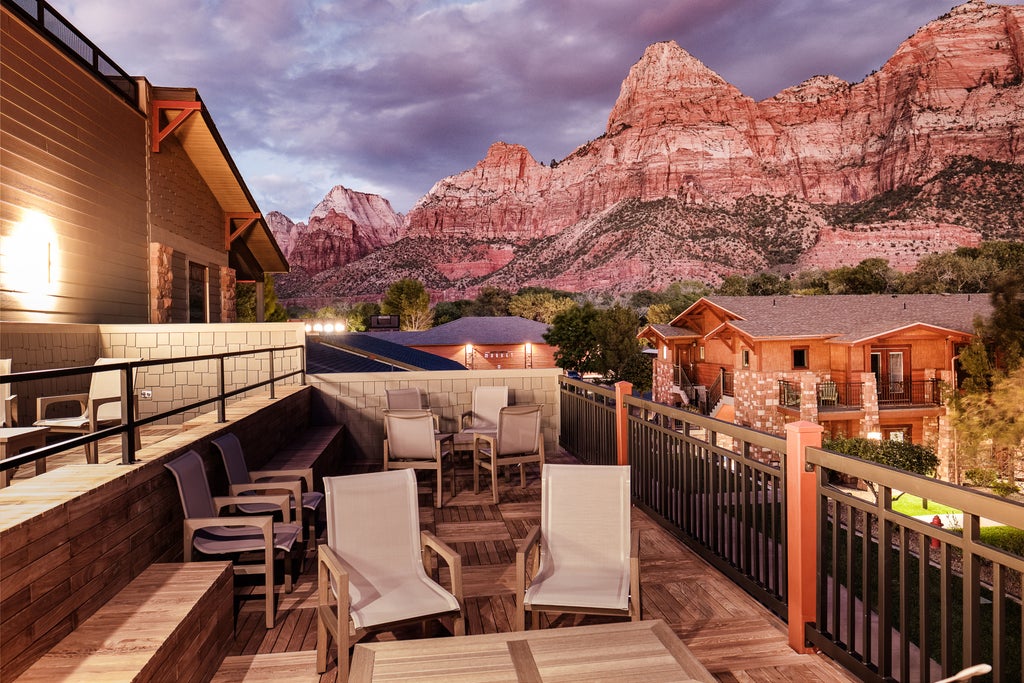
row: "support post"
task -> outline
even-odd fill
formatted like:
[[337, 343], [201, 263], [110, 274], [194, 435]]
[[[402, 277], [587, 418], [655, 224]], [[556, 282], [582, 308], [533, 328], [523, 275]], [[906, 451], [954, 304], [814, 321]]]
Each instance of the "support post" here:
[[628, 440], [628, 411], [625, 400], [626, 396], [632, 395], [632, 383], [624, 381], [615, 383], [615, 392], [616, 406], [615, 413], [617, 465], [629, 465]]
[[805, 636], [805, 624], [816, 620], [816, 552], [817, 534], [816, 493], [816, 474], [807, 465], [805, 448], [810, 447], [821, 448], [823, 429], [821, 425], [805, 421], [786, 424], [787, 451], [786, 463], [787, 540], [788, 546], [787, 566], [788, 570], [788, 637], [790, 648], [799, 653], [809, 653], [815, 650], [807, 644]]

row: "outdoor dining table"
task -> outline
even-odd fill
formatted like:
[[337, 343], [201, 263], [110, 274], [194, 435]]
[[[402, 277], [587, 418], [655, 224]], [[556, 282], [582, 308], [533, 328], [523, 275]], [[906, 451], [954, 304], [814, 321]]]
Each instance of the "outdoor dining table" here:
[[350, 673], [351, 683], [367, 683], [384, 681], [441, 682], [575, 683], [579, 681], [629, 683], [698, 682], [711, 683], [716, 680], [662, 620], [648, 620], [517, 632], [357, 644], [354, 649]]
[[[46, 436], [49, 431], [49, 427], [13, 427], [11, 428], [0, 428], [0, 460], [5, 459], [10, 455], [15, 455], [28, 448], [37, 449], [46, 446]], [[5, 487], [9, 485], [15, 470], [5, 470], [0, 473], [0, 487]], [[40, 458], [35, 461], [35, 474], [39, 475], [46, 472], [46, 458]]]

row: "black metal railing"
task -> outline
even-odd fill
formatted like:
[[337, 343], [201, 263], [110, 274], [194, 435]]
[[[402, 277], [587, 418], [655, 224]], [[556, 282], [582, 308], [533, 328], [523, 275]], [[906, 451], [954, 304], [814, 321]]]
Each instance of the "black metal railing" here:
[[780, 463], [784, 460], [785, 439], [635, 397], [629, 397], [628, 443], [634, 502], [727, 576], [776, 613], [785, 617], [787, 601], [785, 479]]
[[816, 389], [818, 410], [831, 410], [851, 408], [860, 409], [863, 405], [863, 382], [838, 382], [827, 380], [817, 384]]
[[617, 463], [615, 413], [615, 392], [580, 380], [560, 377], [560, 424], [559, 437], [560, 445], [586, 463], [607, 465]]
[[[305, 346], [292, 345], [183, 357], [111, 363], [103, 365], [21, 372], [0, 376], [0, 384], [12, 384], [77, 376], [101, 372], [117, 371], [121, 373], [121, 423], [79, 436], [75, 436], [45, 447], [10, 456], [0, 462], [0, 471], [5, 471], [78, 447], [87, 445], [109, 437], [120, 435], [122, 439], [122, 464], [135, 463], [136, 442], [135, 435], [139, 427], [165, 420], [171, 416], [196, 410], [212, 404], [216, 404], [217, 422], [225, 422], [226, 399], [269, 385], [271, 399], [276, 398], [274, 385], [291, 377], [299, 376], [301, 384], [305, 385]], [[142, 418], [136, 418], [135, 374], [139, 368], [201, 362], [212, 361], [217, 363], [218, 384], [215, 395]], [[266, 379], [227, 389], [225, 362], [228, 358], [269, 354], [269, 369]], [[298, 369], [279, 374], [275, 372], [275, 356], [280, 353], [299, 350]]]
[[[984, 662], [993, 665], [993, 681], [1020, 680], [1024, 650], [1020, 634], [1024, 613], [1021, 601], [1021, 581], [1024, 576], [1024, 558], [986, 543], [981, 533], [982, 519], [1020, 529], [1024, 518], [1024, 505], [855, 458], [810, 448], [806, 458], [818, 468], [818, 575], [816, 624], [807, 624], [807, 639], [866, 681], [929, 681], [944, 677], [972, 664]], [[895, 512], [893, 501], [901, 491], [964, 512], [961, 518], [947, 516], [940, 526]], [[831, 485], [835, 473], [872, 483], [878, 499]]]
[[691, 405], [697, 404], [698, 400], [698, 394], [696, 388], [685, 369], [682, 365], [676, 364], [673, 368], [673, 382], [686, 397]]
[[888, 381], [883, 379], [879, 381], [877, 388], [879, 408], [909, 406], [941, 405], [943, 401], [942, 390], [942, 382], [937, 379], [906, 381]]
[[138, 83], [123, 70], [67, 20], [43, 0], [3, 0], [3, 5], [8, 7], [66, 54], [90, 71], [103, 83], [137, 109], [140, 109]]

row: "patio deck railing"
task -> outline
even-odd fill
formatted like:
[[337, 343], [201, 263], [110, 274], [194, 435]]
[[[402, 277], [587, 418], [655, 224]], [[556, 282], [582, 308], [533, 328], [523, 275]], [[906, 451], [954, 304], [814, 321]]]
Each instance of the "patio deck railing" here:
[[[1024, 521], [1024, 505], [803, 444], [796, 432], [812, 432], [820, 445], [821, 427], [799, 422], [785, 439], [626, 395], [620, 408], [628, 410], [626, 459], [631, 466], [634, 502], [724, 573], [791, 624], [791, 645], [796, 648], [814, 645], [865, 681], [933, 681], [974, 663], [991, 663], [994, 681], [1019, 681], [1024, 659], [1022, 588], [1024, 557], [982, 541], [982, 519], [1019, 529]], [[575, 422], [578, 414], [601, 420], [606, 452], [618, 441], [616, 406], [609, 406], [609, 390], [594, 391], [581, 381], [561, 379], [563, 447], [586, 461], [586, 453], [572, 450], [588, 443], [564, 433], [595, 431], [595, 425]], [[892, 501], [902, 491], [963, 512], [960, 528], [948, 517], [942, 528], [894, 511]], [[809, 559], [795, 556], [800, 545], [816, 556], [810, 560], [811, 587], [795, 594], [794, 568]], [[808, 510], [798, 501], [810, 499], [818, 513], [791, 515], [786, 508]], [[602, 402], [601, 410], [580, 406], [580, 402]], [[604, 462], [619, 462], [614, 456], [602, 455]], [[878, 490], [876, 503], [868, 491]]]
[[[8, 457], [0, 461], [0, 471], [6, 471], [64, 451], [118, 435], [122, 438], [122, 462], [129, 465], [135, 462], [136, 441], [133, 437], [139, 427], [163, 421], [172, 416], [196, 410], [215, 403], [218, 422], [225, 422], [225, 406], [228, 399], [268, 385], [271, 398], [275, 398], [275, 384], [299, 375], [301, 384], [305, 385], [305, 346], [301, 345], [270, 347], [192, 356], [132, 361], [102, 365], [21, 372], [0, 376], [0, 383], [14, 385], [102, 372], [117, 371], [121, 373], [121, 424], [66, 439], [54, 444]], [[158, 366], [192, 365], [205, 362], [216, 363], [217, 386], [211, 396], [141, 418], [136, 418], [136, 395], [133, 378], [137, 369]], [[229, 382], [226, 361], [237, 357], [267, 355], [269, 360], [266, 378], [255, 381]], [[275, 370], [275, 360], [288, 351], [299, 351], [298, 368], [277, 374]]]

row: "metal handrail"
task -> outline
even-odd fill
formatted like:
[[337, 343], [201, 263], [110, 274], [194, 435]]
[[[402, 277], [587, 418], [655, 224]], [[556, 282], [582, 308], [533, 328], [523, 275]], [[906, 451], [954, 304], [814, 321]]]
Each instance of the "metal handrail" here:
[[[8, 457], [0, 461], [0, 471], [6, 471], [67, 450], [120, 434], [122, 438], [122, 464], [134, 464], [136, 451], [134, 435], [138, 428], [183, 413], [217, 403], [217, 422], [226, 422], [226, 400], [243, 393], [269, 385], [271, 399], [276, 398], [275, 383], [299, 375], [301, 385], [305, 385], [305, 345], [297, 345], [264, 348], [182, 357], [133, 361], [88, 366], [19, 372], [0, 376], [0, 384], [62, 378], [116, 370], [121, 372], [121, 424], [66, 439], [54, 444]], [[139, 419], [135, 417], [135, 401], [133, 381], [134, 372], [137, 368], [218, 360], [218, 380], [217, 395]], [[270, 378], [228, 391], [225, 387], [224, 359], [266, 353], [270, 356]], [[274, 374], [274, 353], [299, 350], [299, 369], [279, 375]]]

